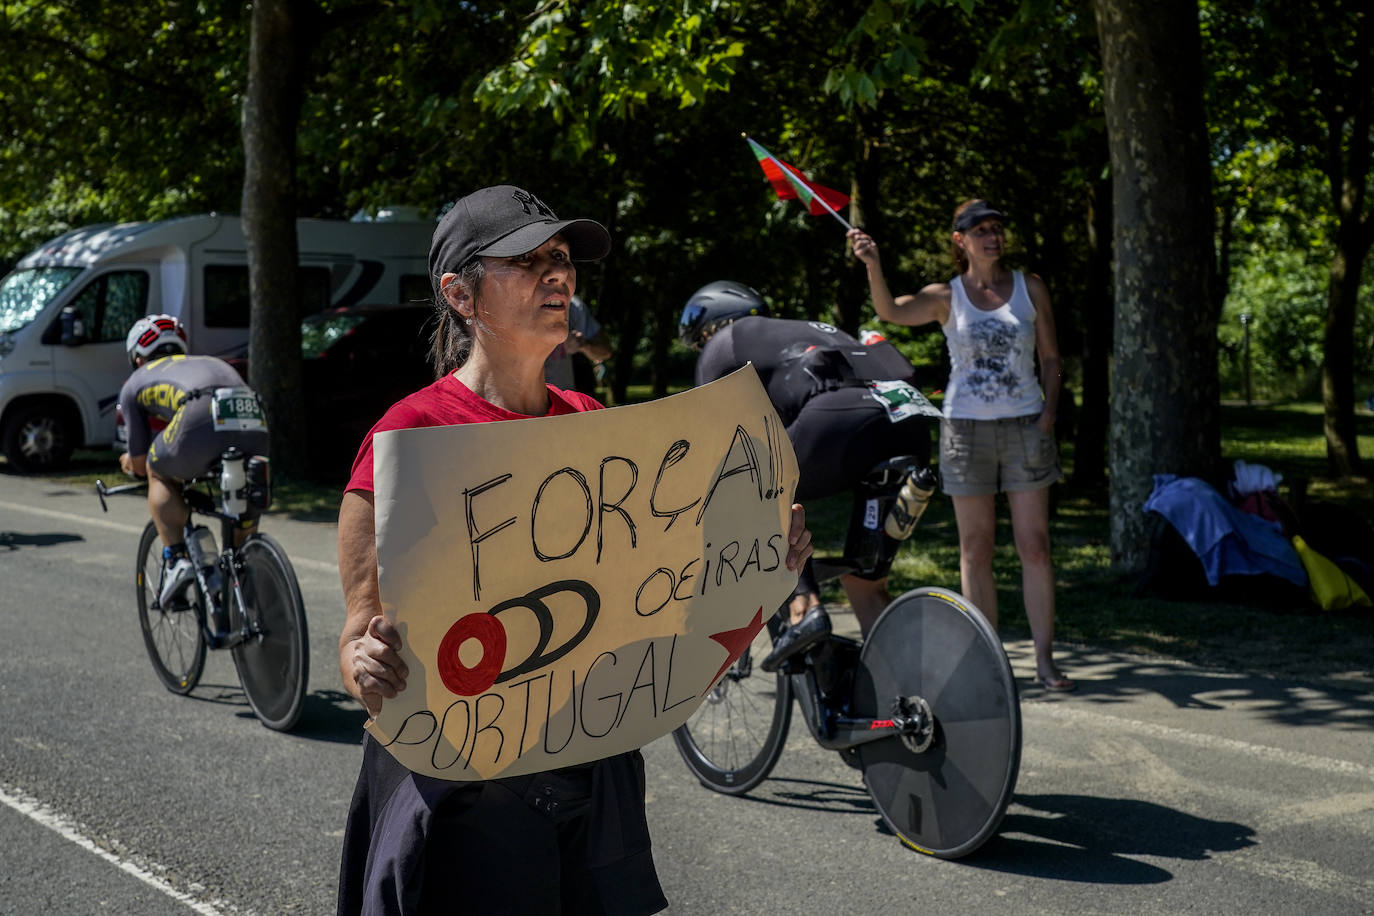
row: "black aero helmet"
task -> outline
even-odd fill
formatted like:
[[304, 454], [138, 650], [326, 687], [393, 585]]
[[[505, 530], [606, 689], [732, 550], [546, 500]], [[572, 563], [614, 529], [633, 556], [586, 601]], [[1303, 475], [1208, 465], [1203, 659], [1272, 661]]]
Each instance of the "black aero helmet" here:
[[679, 324], [679, 337], [686, 346], [698, 349], [719, 328], [737, 319], [753, 315], [767, 315], [767, 307], [759, 293], [750, 287], [734, 281], [716, 281], [700, 288], [690, 297], [684, 308]]

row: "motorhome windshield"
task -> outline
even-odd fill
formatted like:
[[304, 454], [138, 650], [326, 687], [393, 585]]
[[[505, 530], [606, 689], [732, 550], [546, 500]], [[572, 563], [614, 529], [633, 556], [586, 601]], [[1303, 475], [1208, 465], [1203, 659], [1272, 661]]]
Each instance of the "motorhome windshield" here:
[[0, 332], [11, 332], [23, 327], [35, 319], [47, 304], [77, 277], [84, 269], [77, 267], [44, 267], [14, 270], [0, 282]]

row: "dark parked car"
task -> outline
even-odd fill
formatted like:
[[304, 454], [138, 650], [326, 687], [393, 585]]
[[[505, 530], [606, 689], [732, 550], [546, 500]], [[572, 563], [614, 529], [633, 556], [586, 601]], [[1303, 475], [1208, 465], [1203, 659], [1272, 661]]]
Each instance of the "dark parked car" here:
[[326, 311], [310, 316], [302, 322], [303, 385], [305, 394], [311, 463], [318, 475], [335, 476], [347, 472], [364, 435], [394, 402], [434, 380], [428, 360], [432, 311], [429, 306], [399, 305], [395, 306], [356, 306]]

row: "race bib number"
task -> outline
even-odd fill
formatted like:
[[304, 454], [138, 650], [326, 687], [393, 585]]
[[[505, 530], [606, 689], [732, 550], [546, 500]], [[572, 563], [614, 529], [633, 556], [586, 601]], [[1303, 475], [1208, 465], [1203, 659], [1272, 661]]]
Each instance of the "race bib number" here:
[[941, 417], [942, 413], [915, 387], [904, 381], [871, 381], [868, 386], [871, 396], [886, 409], [889, 420], [895, 423], [914, 416]]
[[227, 431], [265, 431], [267, 427], [264, 414], [254, 391], [247, 387], [225, 387], [215, 389], [212, 404], [212, 411], [215, 429]]

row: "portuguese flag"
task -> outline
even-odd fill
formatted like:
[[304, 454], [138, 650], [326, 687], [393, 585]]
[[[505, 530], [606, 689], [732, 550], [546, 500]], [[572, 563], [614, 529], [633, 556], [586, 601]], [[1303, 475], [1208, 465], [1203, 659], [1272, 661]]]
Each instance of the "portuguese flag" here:
[[831, 214], [849, 229], [849, 224], [839, 215], [838, 210], [848, 205], [850, 198], [838, 191], [808, 181], [799, 170], [775, 157], [751, 138], [744, 135], [765, 175], [780, 200], [797, 199], [804, 203], [811, 215]]

